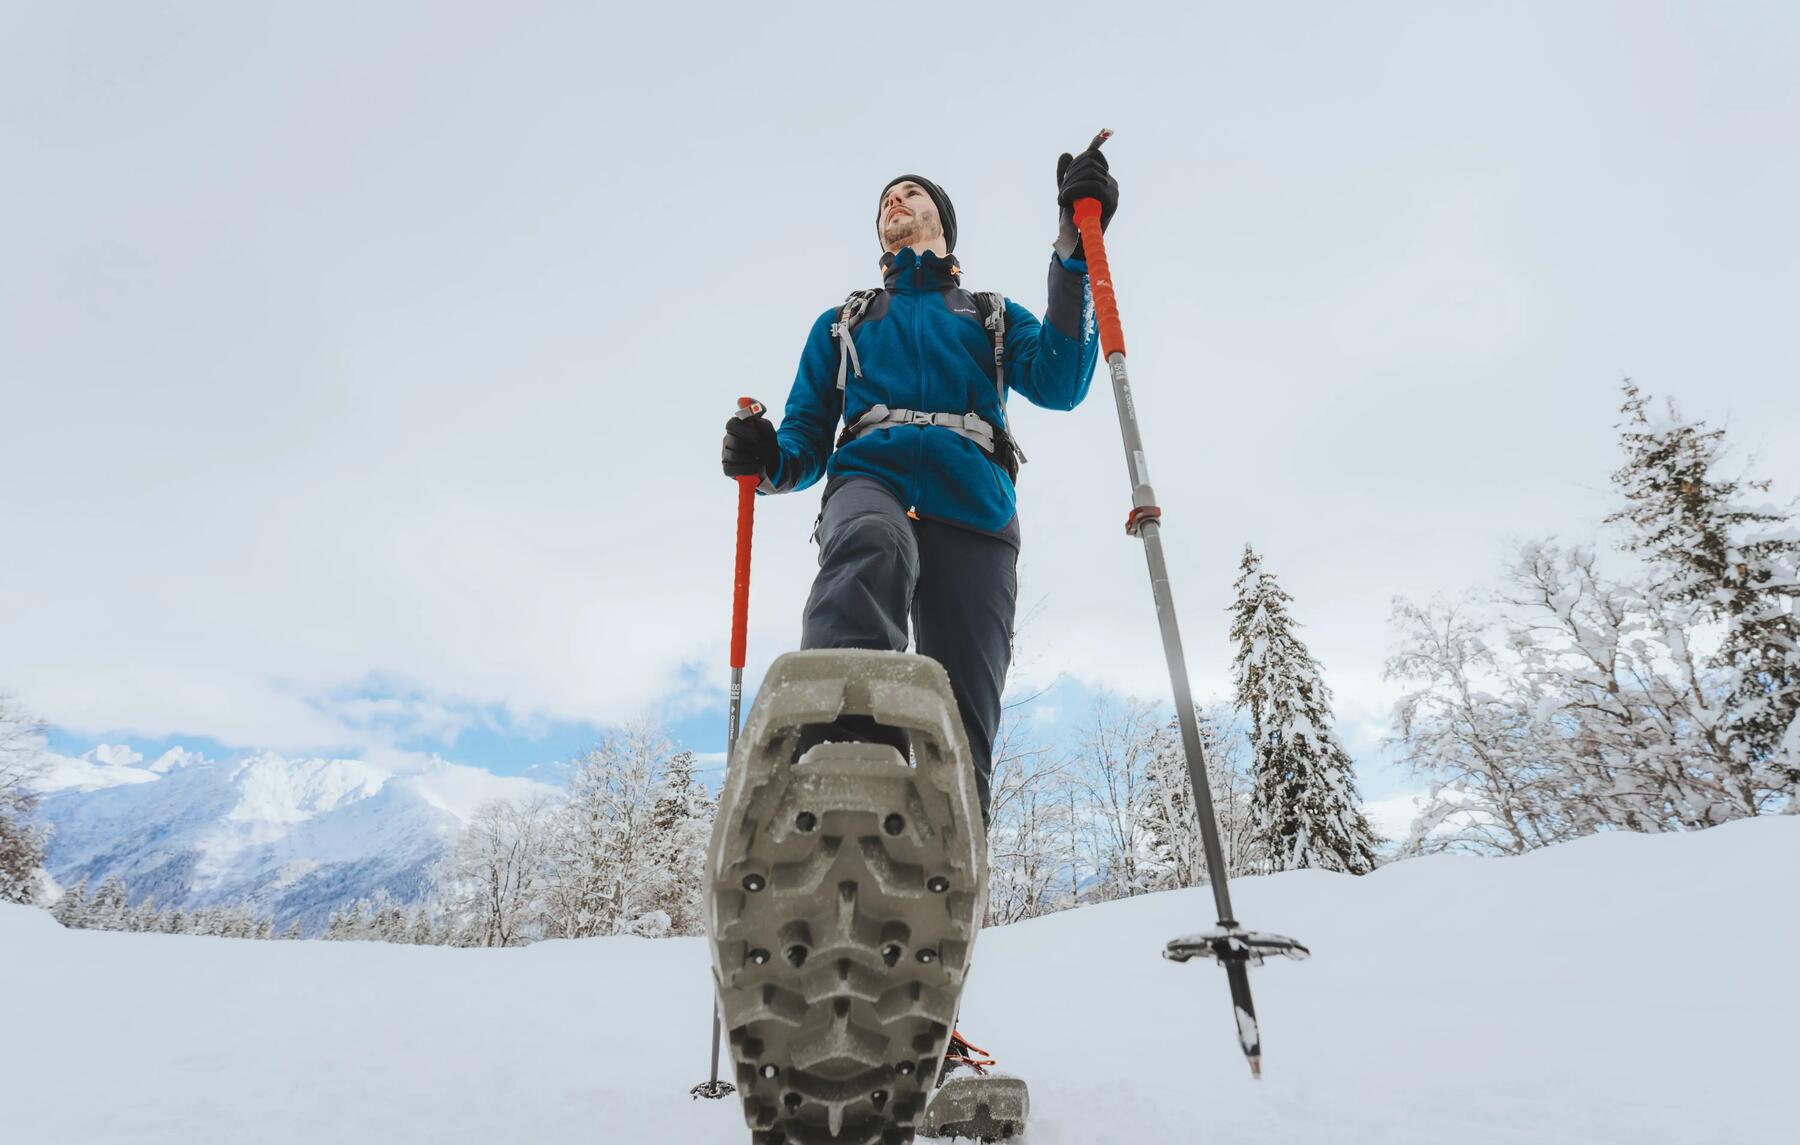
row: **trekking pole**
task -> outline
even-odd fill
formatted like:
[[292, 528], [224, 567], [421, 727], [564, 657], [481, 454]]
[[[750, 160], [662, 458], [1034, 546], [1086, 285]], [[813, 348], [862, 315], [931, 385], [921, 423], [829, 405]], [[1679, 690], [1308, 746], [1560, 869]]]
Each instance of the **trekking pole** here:
[[[729, 696], [727, 767], [734, 754], [740, 725], [743, 669], [746, 657], [747, 621], [755, 497], [760, 478], [756, 476], [739, 476], [735, 559], [730, 653], [731, 681]], [[711, 1073], [710, 1080], [690, 1089], [691, 1096], [718, 1099], [736, 1092], [734, 1086], [719, 1079], [721, 1020], [716, 997], [713, 1012]], [[761, 415], [766, 407], [752, 398], [740, 397], [735, 417], [745, 419]]]
[[[1102, 206], [1097, 199], [1083, 198], [1073, 205], [1073, 218], [1081, 233], [1103, 352], [1111, 375], [1132, 492], [1132, 507], [1124, 529], [1143, 542], [1212, 891], [1218, 915], [1217, 929], [1172, 940], [1163, 950], [1163, 957], [1183, 963], [1195, 957], [1213, 958], [1226, 969], [1240, 1043], [1254, 1077], [1261, 1077], [1261, 1041], [1246, 969], [1275, 954], [1302, 960], [1310, 952], [1293, 939], [1244, 931], [1236, 921], [1230, 901], [1227, 874], [1160, 534], [1162, 513], [1150, 480], [1127, 371], [1125, 344], [1102, 233]], [[1089, 146], [1097, 150], [1112, 133], [1103, 129]]]

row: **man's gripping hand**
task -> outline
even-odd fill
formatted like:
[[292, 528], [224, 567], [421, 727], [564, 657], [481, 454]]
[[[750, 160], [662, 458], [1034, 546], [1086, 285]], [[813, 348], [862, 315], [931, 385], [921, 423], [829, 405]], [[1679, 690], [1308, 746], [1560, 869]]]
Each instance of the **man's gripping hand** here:
[[763, 413], [759, 402], [742, 407], [727, 423], [722, 446], [722, 467], [726, 476], [734, 478], [766, 476], [780, 457], [775, 427]]
[[1074, 223], [1072, 211], [1074, 203], [1083, 198], [1094, 198], [1101, 204], [1101, 225], [1104, 230], [1117, 210], [1119, 194], [1117, 181], [1110, 173], [1108, 161], [1099, 149], [1096, 143], [1078, 155], [1065, 153], [1059, 157], [1057, 166], [1058, 202], [1061, 209], [1058, 238], [1055, 247], [1058, 256], [1065, 259], [1080, 258], [1084, 256], [1079, 232]]

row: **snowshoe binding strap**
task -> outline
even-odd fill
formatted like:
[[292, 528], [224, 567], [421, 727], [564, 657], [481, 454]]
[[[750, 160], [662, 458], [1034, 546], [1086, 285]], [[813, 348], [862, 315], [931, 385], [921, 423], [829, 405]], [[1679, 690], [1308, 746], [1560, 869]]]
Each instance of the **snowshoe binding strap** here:
[[985, 1075], [988, 1067], [996, 1065], [996, 1061], [989, 1056], [989, 1052], [972, 1044], [963, 1037], [958, 1030], [953, 1029], [944, 1060], [944, 1069], [940, 1075], [940, 1079], [954, 1068], [965, 1067], [978, 1075]]

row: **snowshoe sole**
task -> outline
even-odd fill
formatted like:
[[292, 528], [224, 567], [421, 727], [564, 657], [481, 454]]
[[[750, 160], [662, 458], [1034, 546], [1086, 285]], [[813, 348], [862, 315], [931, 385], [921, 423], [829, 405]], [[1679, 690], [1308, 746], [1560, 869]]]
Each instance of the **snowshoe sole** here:
[[952, 1078], [933, 1094], [927, 1107], [920, 1132], [927, 1137], [972, 1138], [988, 1142], [1010, 1139], [1023, 1131], [1029, 1110], [1029, 1096], [1027, 1084], [1020, 1078], [989, 1075]]
[[[942, 668], [932, 660], [899, 653], [833, 650], [790, 653], [773, 663], [747, 719], [721, 795], [707, 868], [709, 930], [720, 1009], [754, 1145], [902, 1145], [912, 1141], [953, 1028], [986, 893], [985, 835], [961, 724]], [[821, 744], [790, 762], [802, 727], [860, 713], [909, 732], [916, 767], [882, 744]]]

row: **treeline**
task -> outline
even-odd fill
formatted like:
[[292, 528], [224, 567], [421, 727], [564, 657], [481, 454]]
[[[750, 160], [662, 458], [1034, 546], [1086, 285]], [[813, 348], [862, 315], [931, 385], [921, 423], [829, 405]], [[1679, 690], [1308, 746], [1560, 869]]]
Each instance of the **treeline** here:
[[1772, 502], [1770, 484], [1729, 467], [1724, 431], [1682, 418], [1672, 403], [1661, 410], [1627, 382], [1619, 429], [1625, 461], [1610, 477], [1620, 499], [1600, 545], [1534, 540], [1521, 545], [1502, 571], [1502, 590], [1485, 600], [1420, 604], [1396, 599], [1393, 618], [1402, 640], [1386, 671], [1410, 688], [1396, 707], [1397, 743], [1410, 765], [1434, 782], [1405, 850], [1513, 854], [1597, 832], [1694, 830], [1753, 815], [1800, 812], [1800, 530], [1793, 525], [1793, 505]]
[[[158, 908], [151, 896], [136, 904], [128, 904], [125, 882], [115, 877], [104, 880], [90, 895], [86, 877], [65, 892], [49, 910], [64, 927], [114, 931], [198, 935], [229, 938], [276, 939], [273, 917], [257, 915], [249, 904], [222, 905], [191, 909]], [[297, 921], [278, 937], [293, 940], [301, 937]]]

